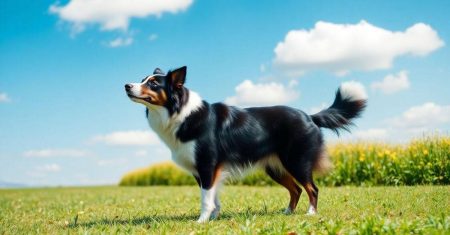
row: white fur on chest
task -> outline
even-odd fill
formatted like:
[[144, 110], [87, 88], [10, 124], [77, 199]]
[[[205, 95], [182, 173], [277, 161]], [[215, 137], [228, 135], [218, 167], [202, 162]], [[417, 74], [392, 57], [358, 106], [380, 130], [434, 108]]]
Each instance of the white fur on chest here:
[[169, 114], [166, 108], [159, 106], [148, 107], [148, 121], [151, 128], [157, 133], [160, 138], [169, 148], [172, 154], [172, 160], [178, 165], [184, 169], [197, 176], [197, 171], [195, 167], [195, 149], [196, 145], [195, 140], [187, 142], [182, 142], [175, 136], [180, 126], [189, 114], [201, 107], [202, 101], [199, 95], [191, 91], [189, 93], [189, 100], [179, 113], [169, 117]]

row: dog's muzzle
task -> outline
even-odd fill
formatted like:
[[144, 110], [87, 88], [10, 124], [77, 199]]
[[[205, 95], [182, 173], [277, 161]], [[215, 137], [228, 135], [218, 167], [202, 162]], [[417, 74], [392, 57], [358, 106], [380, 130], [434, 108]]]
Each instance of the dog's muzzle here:
[[125, 86], [125, 90], [128, 92], [130, 92], [133, 87], [133, 85], [131, 84], [126, 84]]

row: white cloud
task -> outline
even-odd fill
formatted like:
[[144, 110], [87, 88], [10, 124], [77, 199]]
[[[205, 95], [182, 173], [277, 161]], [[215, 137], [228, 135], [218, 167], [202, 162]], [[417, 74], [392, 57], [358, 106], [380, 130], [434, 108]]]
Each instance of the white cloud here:
[[145, 156], [149, 156], [147, 155], [149, 154], [147, 150], [139, 150], [135, 152], [135, 156], [141, 157]]
[[108, 43], [108, 46], [113, 48], [118, 47], [123, 47], [131, 45], [133, 42], [133, 38], [129, 37], [123, 38], [124, 37], [119, 37], [113, 40]]
[[373, 25], [365, 21], [361, 21], [356, 24], [337, 24], [320, 21], [316, 23], [314, 28], [308, 31], [304, 29], [289, 31], [285, 37], [284, 41], [278, 43], [274, 50], [275, 54], [274, 64], [287, 73], [294, 74], [301, 74], [308, 70], [319, 69], [323, 69], [331, 71], [341, 76], [346, 74], [352, 70], [366, 70], [386, 69], [391, 67], [395, 58], [404, 55], [424, 56], [443, 46], [444, 42], [439, 37], [436, 31], [428, 25], [421, 23], [417, 23], [408, 28], [404, 31], [390, 31]]
[[[381, 121], [381, 127], [377, 127], [359, 130], [359, 129], [352, 130], [352, 133], [343, 133], [342, 137], [346, 140], [377, 140], [393, 142], [403, 142], [430, 134], [439, 134], [448, 135], [448, 124], [450, 124], [450, 105], [439, 105], [432, 102], [428, 102], [421, 105], [414, 106], [408, 109], [399, 115], [394, 117], [385, 119]], [[339, 141], [338, 136], [330, 135], [331, 141]]]
[[288, 86], [282, 85], [284, 84], [274, 82], [266, 83], [256, 83], [256, 84], [249, 80], [245, 80], [235, 88], [236, 95], [232, 96], [225, 99], [225, 103], [232, 105], [241, 106], [245, 107], [252, 106], [279, 105], [288, 103], [298, 98], [300, 94], [295, 89], [297, 82], [292, 80]]
[[55, 149], [47, 148], [49, 149], [32, 150], [28, 150], [22, 154], [26, 157], [81, 157], [88, 156], [89, 154], [90, 153], [84, 150], [74, 149]]
[[139, 146], [156, 145], [160, 143], [159, 138], [152, 132], [148, 131], [136, 130], [131, 131], [119, 131], [104, 135], [99, 135], [92, 138], [90, 142], [99, 143], [103, 143], [108, 145], [123, 146]]
[[0, 93], [0, 103], [6, 103], [11, 101], [10, 97], [5, 93]]
[[386, 94], [390, 94], [395, 93], [399, 91], [408, 89], [410, 86], [410, 84], [407, 71], [403, 70], [404, 71], [400, 71], [397, 75], [391, 74], [387, 75], [382, 81], [372, 82], [371, 86], [373, 90], [380, 90], [384, 93]]
[[387, 120], [387, 122], [391, 124], [393, 128], [400, 128], [406, 130], [410, 132], [419, 133], [432, 130], [442, 124], [449, 123], [450, 121], [450, 105], [439, 105], [432, 102], [428, 102], [418, 106], [414, 106], [405, 111], [402, 115]]
[[61, 7], [58, 3], [51, 5], [49, 9], [50, 13], [57, 14], [61, 20], [71, 23], [74, 32], [79, 32], [83, 31], [86, 25], [93, 24], [99, 24], [102, 30], [127, 30], [131, 18], [143, 18], [151, 16], [161, 17], [163, 13], [177, 13], [185, 10], [192, 4], [193, 0], [126, 0], [71, 0], [65, 5]]
[[156, 34], [151, 34], [150, 36], [149, 34], [148, 40], [151, 41], [155, 41], [158, 37], [158, 35]]
[[41, 166], [37, 166], [36, 169], [37, 171], [46, 172], [57, 172], [61, 171], [61, 169], [60, 165], [54, 163], [52, 164], [48, 164]]
[[312, 107], [309, 110], [309, 114], [315, 114], [329, 107], [330, 105], [328, 103], [324, 102], [323, 101], [320, 105]]
[[387, 138], [388, 136], [388, 131], [387, 129], [379, 128], [370, 128], [372, 129], [363, 130], [359, 130], [354, 132], [354, 134], [353, 134], [356, 139], [371, 140], [382, 140]]
[[124, 158], [119, 158], [121, 159], [115, 159], [99, 160], [97, 163], [98, 166], [123, 166], [124, 164], [128, 164], [128, 160]]

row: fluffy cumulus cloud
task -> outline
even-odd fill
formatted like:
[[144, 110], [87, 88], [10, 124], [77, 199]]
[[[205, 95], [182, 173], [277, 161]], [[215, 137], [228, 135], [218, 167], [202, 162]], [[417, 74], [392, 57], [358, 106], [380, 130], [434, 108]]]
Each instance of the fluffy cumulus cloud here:
[[52, 164], [48, 164], [41, 166], [37, 166], [36, 169], [37, 171], [44, 172], [57, 172], [61, 171], [61, 169], [60, 165], [54, 163]]
[[5, 93], [0, 93], [0, 103], [5, 103], [10, 101], [10, 100], [9, 96]]
[[133, 39], [132, 37], [128, 37], [122, 38], [124, 37], [119, 37], [113, 40], [108, 43], [108, 46], [113, 48], [118, 47], [123, 47], [131, 45], [133, 43]]
[[91, 142], [98, 143], [103, 143], [108, 145], [121, 146], [140, 146], [155, 145], [160, 143], [159, 138], [153, 132], [140, 130], [134, 130], [130, 131], [122, 131], [114, 132], [109, 134], [101, 135], [96, 136], [91, 139]]
[[395, 93], [399, 91], [408, 89], [410, 86], [410, 84], [407, 71], [401, 71], [397, 74], [390, 74], [385, 77], [382, 81], [372, 82], [371, 86], [373, 90], [379, 90], [384, 93], [386, 94], [390, 94]]
[[89, 152], [84, 150], [76, 149], [64, 149], [46, 148], [48, 149], [29, 150], [24, 152], [23, 155], [26, 157], [76, 157], [81, 157], [88, 156]]
[[288, 73], [297, 74], [301, 74], [308, 70], [319, 69], [323, 69], [331, 71], [339, 75], [344, 75], [353, 70], [364, 70], [364, 71], [390, 68], [395, 58], [405, 55], [424, 56], [443, 46], [444, 42], [439, 37], [436, 31], [428, 25], [421, 23], [415, 24], [403, 31], [392, 31], [375, 26], [365, 21], [361, 21], [356, 24], [337, 24], [320, 21], [316, 23], [314, 28], [309, 30], [302, 29], [289, 31], [282, 42], [279, 42], [274, 50], [275, 54], [274, 64]]
[[389, 119], [388, 121], [394, 129], [403, 129], [409, 132], [418, 133], [430, 131], [439, 126], [450, 122], [450, 105], [439, 105], [432, 102], [428, 102], [421, 105], [411, 107], [400, 115], [400, 116]]
[[127, 30], [131, 18], [144, 18], [150, 16], [160, 17], [164, 13], [176, 13], [185, 10], [192, 4], [193, 0], [115, 0], [71, 0], [65, 5], [59, 5], [59, 2], [49, 7], [50, 13], [56, 14], [63, 20], [71, 23], [75, 31], [79, 32], [84, 30], [85, 26], [91, 24], [99, 24], [102, 30]]
[[[365, 129], [354, 128], [351, 133], [345, 134], [342, 138], [349, 140], [367, 140], [401, 142], [406, 141], [432, 133], [440, 133], [447, 134], [450, 122], [450, 105], [440, 105], [432, 102], [428, 102], [420, 105], [410, 107], [399, 115], [388, 118], [381, 121], [382, 126]], [[337, 141], [338, 137], [331, 137], [332, 139]]]
[[299, 93], [294, 89], [297, 84], [295, 81], [291, 81], [289, 85], [286, 86], [280, 83], [273, 82], [265, 83], [254, 83], [249, 80], [245, 80], [235, 88], [235, 95], [225, 99], [225, 103], [232, 105], [241, 106], [243, 107], [254, 106], [277, 105], [289, 103], [299, 97]]

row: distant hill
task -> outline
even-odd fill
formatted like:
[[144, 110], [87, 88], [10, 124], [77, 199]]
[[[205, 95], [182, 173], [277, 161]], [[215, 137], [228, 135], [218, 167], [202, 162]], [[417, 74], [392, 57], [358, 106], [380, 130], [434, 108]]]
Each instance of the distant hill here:
[[18, 183], [11, 182], [1, 181], [0, 179], [0, 188], [20, 188], [27, 187], [27, 185]]

